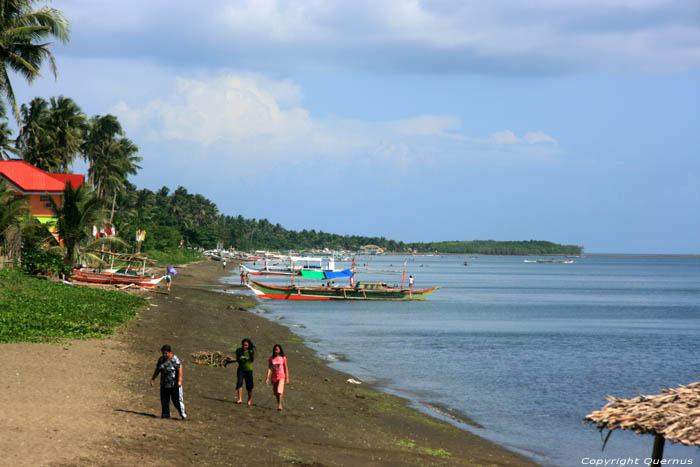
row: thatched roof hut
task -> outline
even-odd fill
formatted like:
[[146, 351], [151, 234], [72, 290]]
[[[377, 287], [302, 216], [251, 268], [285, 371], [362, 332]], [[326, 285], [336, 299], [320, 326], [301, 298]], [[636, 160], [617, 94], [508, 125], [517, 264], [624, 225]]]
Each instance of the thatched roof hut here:
[[594, 423], [600, 431], [605, 430], [626, 429], [641, 434], [651, 434], [655, 436], [654, 451], [651, 458], [662, 458], [664, 440], [691, 446], [700, 446], [700, 382], [696, 382], [689, 385], [671, 389], [663, 389], [662, 394], [654, 395], [641, 395], [628, 399], [623, 399], [610, 396], [605, 397], [609, 402], [600, 410], [592, 412], [584, 418], [584, 422]]

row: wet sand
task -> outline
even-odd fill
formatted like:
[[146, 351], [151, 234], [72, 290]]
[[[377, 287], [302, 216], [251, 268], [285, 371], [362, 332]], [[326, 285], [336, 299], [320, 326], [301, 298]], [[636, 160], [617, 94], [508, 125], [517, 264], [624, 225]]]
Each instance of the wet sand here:
[[[410, 408], [405, 400], [379, 392], [365, 384], [356, 385], [346, 382], [351, 376], [332, 369], [288, 329], [247, 310], [251, 299], [211, 290], [227, 288], [217, 281], [223, 273], [220, 262], [208, 261], [180, 268], [169, 295], [164, 285], [143, 294], [151, 304], [110, 340], [73, 342], [62, 345], [6, 344], [0, 346], [0, 377], [6, 387], [0, 394], [0, 407], [4, 412], [0, 426], [0, 449], [14, 465], [368, 465], [489, 465], [512, 466], [535, 465], [532, 461], [460, 429]], [[148, 384], [162, 344], [169, 343], [183, 362], [184, 398], [189, 421], [161, 420], [158, 388]], [[254, 365], [255, 386], [252, 406], [235, 404], [235, 363], [225, 368], [193, 364], [192, 354], [204, 350], [233, 354], [243, 337], [251, 338], [259, 350]], [[288, 357], [291, 380], [285, 391], [284, 410], [279, 412], [272, 392], [265, 382], [268, 355], [274, 343], [282, 344]], [[58, 405], [51, 395], [60, 394]]]

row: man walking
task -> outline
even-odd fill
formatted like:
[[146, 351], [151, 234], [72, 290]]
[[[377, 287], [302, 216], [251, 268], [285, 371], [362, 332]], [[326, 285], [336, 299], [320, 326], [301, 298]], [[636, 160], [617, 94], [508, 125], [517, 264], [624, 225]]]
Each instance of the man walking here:
[[187, 418], [183, 401], [182, 378], [182, 365], [178, 357], [172, 351], [171, 346], [166, 344], [162, 346], [161, 351], [162, 355], [158, 360], [156, 367], [151, 380], [151, 385], [154, 386], [156, 377], [160, 372], [161, 378], [160, 393], [162, 409], [161, 418], [170, 419], [170, 399], [184, 421]]

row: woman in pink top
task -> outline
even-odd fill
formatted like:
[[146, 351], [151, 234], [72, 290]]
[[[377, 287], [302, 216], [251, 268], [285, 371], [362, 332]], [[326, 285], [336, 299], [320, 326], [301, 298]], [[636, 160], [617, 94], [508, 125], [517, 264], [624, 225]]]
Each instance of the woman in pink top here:
[[278, 404], [278, 410], [283, 410], [282, 403], [284, 389], [284, 385], [289, 383], [289, 373], [287, 363], [287, 359], [282, 348], [278, 343], [273, 346], [272, 356], [269, 360], [268, 373], [267, 371], [266, 383], [268, 385], [272, 382], [273, 393], [275, 394]]

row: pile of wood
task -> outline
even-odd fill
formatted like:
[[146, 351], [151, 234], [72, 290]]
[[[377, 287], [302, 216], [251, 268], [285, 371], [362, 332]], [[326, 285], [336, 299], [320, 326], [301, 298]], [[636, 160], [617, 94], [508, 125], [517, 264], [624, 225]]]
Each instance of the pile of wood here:
[[226, 367], [230, 363], [236, 361], [234, 357], [225, 355], [221, 352], [217, 351], [213, 352], [203, 350], [192, 354], [193, 359], [196, 364], [209, 366], [220, 367]]
[[584, 422], [594, 423], [599, 430], [607, 429], [611, 430], [620, 429], [632, 430], [637, 433], [659, 435], [669, 441], [689, 445], [700, 445], [700, 381], [672, 389], [663, 389], [662, 394], [654, 395], [642, 395], [629, 399], [622, 399], [611, 396], [605, 397], [609, 402], [600, 410], [592, 412], [584, 418]]

